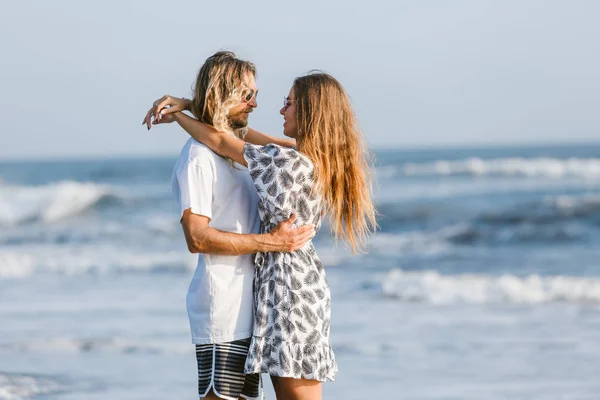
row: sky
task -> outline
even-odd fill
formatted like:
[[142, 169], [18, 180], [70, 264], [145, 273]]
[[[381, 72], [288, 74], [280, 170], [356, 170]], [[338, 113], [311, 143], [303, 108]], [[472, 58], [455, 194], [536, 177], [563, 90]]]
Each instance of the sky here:
[[600, 2], [593, 0], [456, 0], [450, 1], [352, 0], [254, 1], [137, 1], [23, 0], [3, 3], [0, 15], [0, 159], [36, 159], [177, 154], [187, 137], [175, 124], [146, 130], [140, 122], [153, 101], [165, 94], [188, 97], [202, 61], [218, 50], [228, 49], [257, 64], [258, 107], [251, 116], [250, 125], [272, 135], [281, 135], [283, 122], [279, 110], [294, 78], [316, 68], [332, 73], [346, 88], [371, 148], [392, 148], [541, 144], [595, 141], [600, 140]]

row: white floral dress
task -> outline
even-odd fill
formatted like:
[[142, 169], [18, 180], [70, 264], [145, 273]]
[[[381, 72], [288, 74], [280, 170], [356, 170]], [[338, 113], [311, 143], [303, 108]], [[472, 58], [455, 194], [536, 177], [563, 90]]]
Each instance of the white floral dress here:
[[[333, 381], [338, 368], [330, 344], [330, 291], [322, 264], [317, 256], [311, 241], [300, 250], [289, 253], [273, 252], [256, 254], [254, 285], [255, 315], [253, 334], [245, 367], [245, 373], [267, 373], [272, 376], [311, 379], [321, 381]], [[321, 225], [321, 203], [318, 196], [313, 193], [313, 166], [310, 160], [296, 150], [275, 145], [257, 146], [245, 143], [244, 156], [259, 196], [259, 212], [262, 223], [262, 232], [267, 233], [281, 222], [289, 218], [293, 212], [297, 215], [296, 226], [313, 223], [318, 231]]]

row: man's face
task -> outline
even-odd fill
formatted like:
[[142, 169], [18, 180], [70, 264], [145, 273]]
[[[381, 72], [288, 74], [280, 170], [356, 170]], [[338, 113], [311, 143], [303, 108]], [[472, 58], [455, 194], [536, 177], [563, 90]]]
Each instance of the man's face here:
[[[238, 129], [246, 127], [248, 124], [248, 119], [249, 115], [257, 105], [256, 97], [257, 89], [254, 77], [255, 76], [249, 75], [247, 81], [248, 88], [254, 91], [254, 94], [250, 100], [242, 99], [239, 105], [232, 107], [229, 112], [228, 118], [232, 129]], [[249, 93], [244, 93], [243, 96], [249, 95]]]

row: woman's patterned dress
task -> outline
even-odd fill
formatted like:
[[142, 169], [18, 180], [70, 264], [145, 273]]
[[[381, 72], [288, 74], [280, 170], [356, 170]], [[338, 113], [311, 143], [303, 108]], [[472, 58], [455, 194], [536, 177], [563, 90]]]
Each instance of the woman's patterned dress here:
[[[330, 344], [330, 292], [323, 267], [311, 241], [300, 250], [289, 253], [273, 252], [256, 254], [254, 283], [255, 317], [253, 335], [245, 367], [245, 373], [267, 373], [274, 376], [311, 379], [322, 381], [333, 381], [338, 368]], [[262, 223], [262, 232], [267, 233], [281, 222], [289, 218], [293, 212], [297, 215], [296, 225], [314, 224], [316, 229], [320, 229], [322, 213], [319, 197], [312, 192], [313, 182], [313, 166], [310, 160], [296, 150], [273, 145], [257, 146], [245, 143], [244, 156], [259, 196], [259, 212]]]

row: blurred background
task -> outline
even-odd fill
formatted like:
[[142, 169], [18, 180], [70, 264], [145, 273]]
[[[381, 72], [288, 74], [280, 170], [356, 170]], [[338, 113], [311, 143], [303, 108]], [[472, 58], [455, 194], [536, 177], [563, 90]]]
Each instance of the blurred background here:
[[[195, 2], [121, 1], [39, 1], [3, 2], [0, 18], [0, 346], [0, 399], [197, 399], [196, 363], [185, 310], [185, 295], [197, 259], [187, 251], [178, 221], [178, 209], [170, 189], [172, 166], [188, 136], [176, 126], [161, 126], [148, 131], [140, 123], [154, 100], [165, 94], [188, 97], [202, 61], [219, 49], [228, 49], [256, 63], [260, 93], [251, 126], [281, 136], [282, 118], [278, 112], [294, 78], [316, 68], [337, 76], [348, 91], [375, 158], [376, 196], [380, 227], [366, 254], [352, 256], [323, 230], [315, 240], [332, 288], [332, 342], [340, 368], [337, 380], [324, 386], [324, 398], [479, 399], [598, 399], [600, 364], [600, 100], [600, 3], [590, 0], [465, 1], [409, 1]], [[267, 398], [275, 398], [268, 382]]]

